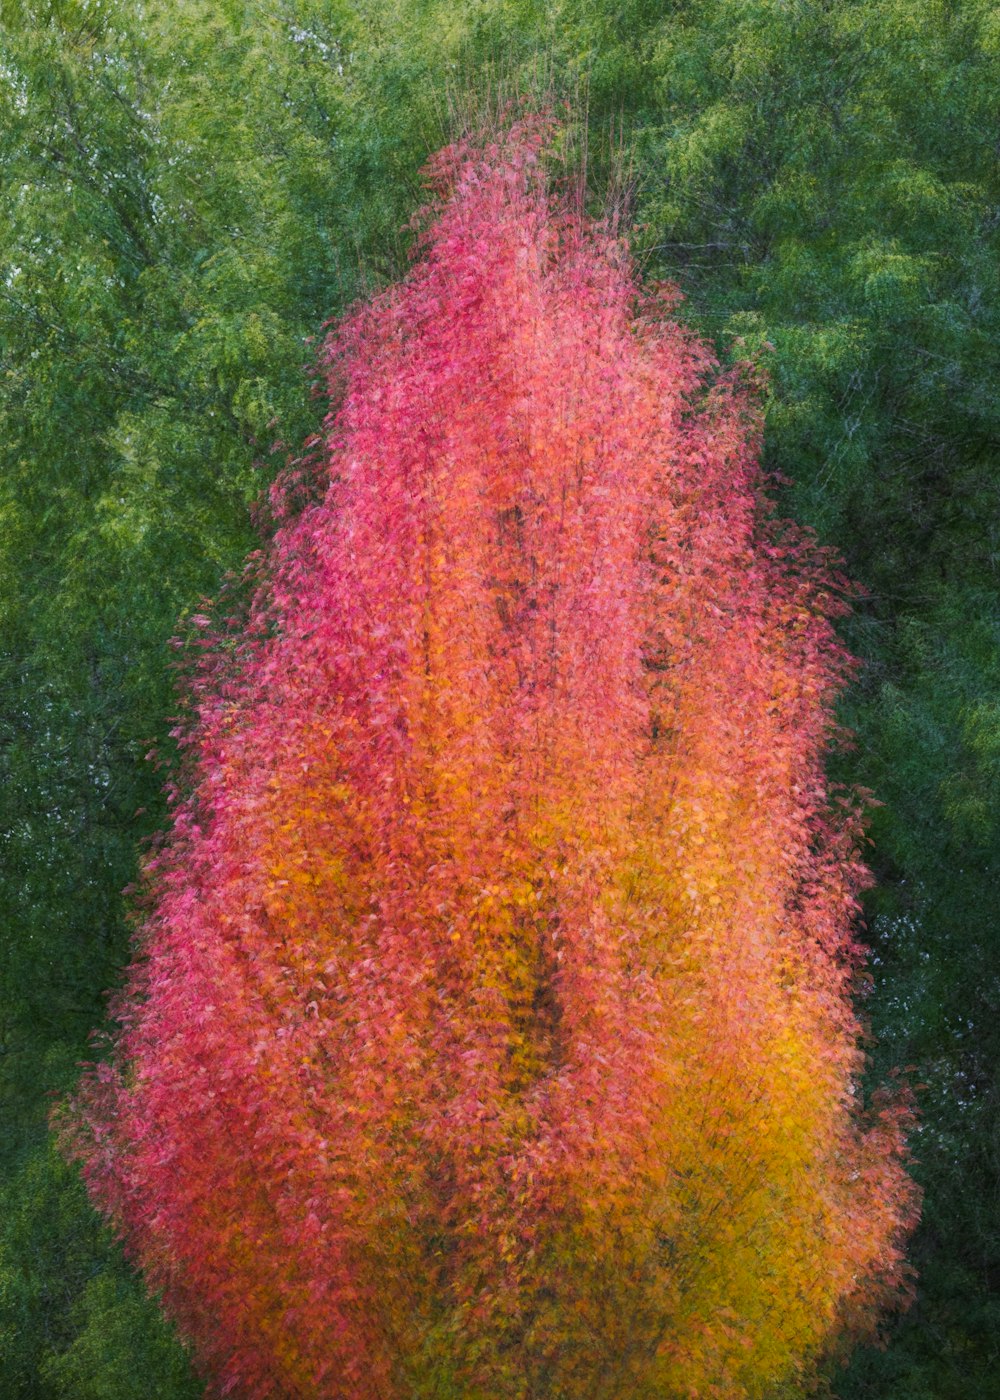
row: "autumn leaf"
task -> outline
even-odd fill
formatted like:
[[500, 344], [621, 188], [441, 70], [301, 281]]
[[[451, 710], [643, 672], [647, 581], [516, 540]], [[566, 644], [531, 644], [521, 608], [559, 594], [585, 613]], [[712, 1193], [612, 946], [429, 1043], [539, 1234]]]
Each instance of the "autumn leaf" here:
[[148, 872], [146, 912], [119, 1017], [114, 1067], [93, 1072], [60, 1123], [95, 1198], [192, 1346], [215, 1393], [337, 1397], [758, 1395], [809, 1370], [839, 1337], [863, 1335], [909, 1287], [901, 1246], [916, 1204], [905, 1170], [905, 1100], [861, 1104], [859, 1026], [850, 999], [863, 954], [857, 940], [860, 815], [828, 794], [823, 768], [835, 697], [851, 666], [832, 629], [844, 593], [830, 560], [769, 507], [758, 459], [760, 416], [739, 377], [720, 375], [708, 348], [674, 321], [675, 294], [642, 295], [622, 243], [549, 188], [545, 155], [552, 124], [533, 118], [435, 159], [419, 257], [408, 279], [360, 308], [330, 336], [323, 354], [338, 403], [327, 422], [316, 498], [285, 511], [280, 483], [271, 497], [277, 526], [257, 569], [260, 584], [236, 644], [231, 620], [217, 624], [192, 680], [193, 721], [183, 735], [191, 785]]

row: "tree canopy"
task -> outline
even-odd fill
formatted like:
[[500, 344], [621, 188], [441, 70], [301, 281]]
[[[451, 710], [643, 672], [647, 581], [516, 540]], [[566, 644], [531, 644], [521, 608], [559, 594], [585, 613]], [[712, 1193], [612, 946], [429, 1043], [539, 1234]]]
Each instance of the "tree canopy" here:
[[298, 467], [270, 490], [280, 527], [252, 570], [259, 581], [244, 615], [196, 619], [206, 636], [183, 738], [190, 788], [149, 871], [148, 908], [124, 997], [114, 1061], [90, 1072], [62, 1131], [93, 1193], [223, 1394], [398, 1395], [762, 1395], [812, 1374], [817, 1355], [874, 1330], [880, 1309], [908, 1296], [901, 1250], [916, 1198], [903, 1170], [906, 1099], [861, 1101], [859, 1026], [849, 1000], [857, 972], [858, 814], [827, 792], [821, 766], [848, 661], [831, 628], [843, 586], [820, 550], [767, 509], [753, 409], [737, 382], [710, 382], [712, 355], [670, 319], [670, 297], [640, 299], [624, 245], [550, 192], [543, 162], [555, 133], [531, 116], [488, 138], [439, 153], [429, 170], [439, 187], [413, 272], [340, 325], [325, 348], [335, 408], [315, 467], [315, 503], [289, 513], [303, 483]]
[[67, 1089], [129, 954], [121, 889], [135, 876], [138, 848], [164, 816], [150, 746], [168, 755], [172, 689], [167, 641], [255, 543], [249, 504], [317, 425], [307, 368], [323, 323], [403, 270], [423, 160], [448, 139], [456, 113], [489, 101], [498, 84], [587, 99], [591, 168], [600, 199], [610, 187], [649, 278], [673, 278], [687, 297], [687, 314], [726, 359], [756, 355], [769, 374], [764, 463], [787, 478], [781, 506], [840, 552], [864, 591], [846, 637], [864, 664], [841, 712], [859, 740], [836, 774], [875, 791], [868, 925], [874, 987], [863, 1008], [879, 1038], [875, 1066], [914, 1064], [924, 1089], [917, 1147], [926, 1208], [914, 1255], [921, 1277], [918, 1303], [883, 1354], [864, 1350], [834, 1383], [838, 1394], [985, 1400], [994, 1385], [1000, 1258], [995, 1209], [1000, 956], [990, 917], [998, 871], [996, 350], [999, 196], [992, 133], [1000, 37], [994, 7], [982, 0], [624, 4], [333, 4], [323, 0], [130, 6], [96, 0], [9, 1], [0, 28], [0, 613], [3, 621], [0, 1080], [13, 1127], [5, 1136], [0, 1263], [0, 1375], [11, 1396], [130, 1396], [137, 1371], [167, 1395], [186, 1393], [185, 1364], [46, 1143], [47, 1093]]

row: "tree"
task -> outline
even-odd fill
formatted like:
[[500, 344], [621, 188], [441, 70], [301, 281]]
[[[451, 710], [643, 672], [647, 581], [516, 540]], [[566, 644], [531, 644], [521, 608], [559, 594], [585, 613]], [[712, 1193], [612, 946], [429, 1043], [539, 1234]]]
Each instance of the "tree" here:
[[271, 491], [276, 523], [246, 616], [208, 620], [183, 743], [187, 786], [147, 878], [146, 908], [112, 1062], [93, 1069], [61, 1130], [97, 1201], [219, 1388], [246, 1395], [762, 1395], [806, 1377], [837, 1340], [871, 1332], [880, 1309], [907, 1296], [901, 1245], [916, 1205], [903, 1165], [906, 1103], [884, 1095], [862, 1108], [860, 1028], [849, 999], [858, 979], [859, 813], [823, 780], [835, 698], [850, 668], [833, 630], [844, 586], [820, 549], [770, 512], [757, 459], [759, 418], [739, 377], [717, 377], [707, 348], [672, 321], [673, 293], [640, 298], [624, 244], [548, 192], [545, 123], [528, 118], [486, 144], [447, 149], [429, 168], [437, 190], [411, 276], [358, 310], [326, 343], [333, 411], [305, 505], [301, 469]]
[[[132, 1301], [114, 1326], [108, 1312], [127, 1275], [44, 1140], [50, 1094], [66, 1089], [128, 951], [121, 888], [134, 878], [138, 845], [162, 818], [159, 780], [142, 755], [168, 742], [170, 633], [253, 544], [246, 506], [284, 457], [271, 443], [301, 441], [312, 423], [301, 341], [359, 292], [399, 275], [422, 160], [447, 138], [446, 93], [495, 87], [498, 70], [527, 86], [541, 67], [564, 95], [589, 94], [589, 166], [600, 180], [609, 121], [630, 155], [635, 185], [622, 207], [646, 276], [675, 278], [687, 296], [687, 319], [727, 357], [763, 352], [770, 370], [763, 463], [785, 477], [779, 507], [834, 545], [866, 592], [842, 626], [862, 665], [841, 706], [858, 747], [832, 757], [840, 778], [872, 788], [873, 888], [864, 894], [875, 983], [863, 1007], [878, 1037], [872, 1081], [893, 1064], [917, 1064], [924, 1083], [917, 1174], [927, 1194], [913, 1249], [920, 1301], [893, 1330], [887, 1353], [861, 1347], [836, 1393], [890, 1400], [993, 1400], [1000, 1315], [1000, 1235], [996, 1232], [1000, 962], [988, 915], [1000, 875], [994, 711], [1000, 673], [996, 626], [998, 187], [993, 131], [999, 29], [989, 0], [856, 0], [848, 5], [740, 0], [449, 4], [276, 0], [138, 7], [105, 0], [6, 0], [0, 24], [0, 606], [4, 638], [0, 693], [0, 1090], [0, 1391], [23, 1400], [77, 1400], [86, 1373], [96, 1394], [130, 1396], [133, 1375], [154, 1375]], [[179, 1396], [159, 1371], [151, 1389]]]

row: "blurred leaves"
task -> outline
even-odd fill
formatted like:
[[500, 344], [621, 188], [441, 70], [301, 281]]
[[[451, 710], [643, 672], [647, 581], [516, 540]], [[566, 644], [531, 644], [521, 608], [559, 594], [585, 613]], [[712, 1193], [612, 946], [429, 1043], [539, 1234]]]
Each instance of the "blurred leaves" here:
[[[867, 1006], [888, 1060], [915, 1062], [928, 1083], [921, 1169], [927, 1190], [920, 1311], [886, 1354], [857, 1358], [842, 1395], [986, 1397], [995, 1371], [1000, 1245], [982, 1210], [998, 1193], [1000, 950], [992, 916], [1000, 870], [994, 713], [998, 688], [1000, 193], [995, 132], [1000, 24], [988, 0], [712, 0], [461, 3], [254, 0], [132, 7], [117, 0], [5, 0], [0, 21], [0, 1036], [0, 1089], [13, 1126], [2, 1142], [10, 1169], [42, 1150], [46, 1090], [63, 1086], [128, 952], [120, 889], [135, 875], [137, 843], [161, 820], [160, 779], [141, 758], [164, 739], [172, 703], [166, 639], [253, 542], [247, 503], [318, 422], [305, 369], [323, 322], [403, 266], [423, 158], [447, 137], [450, 115], [515, 84], [589, 102], [591, 172], [631, 225], [645, 272], [679, 281], [692, 318], [727, 357], [759, 356], [770, 375], [766, 460], [790, 480], [783, 506], [839, 548], [864, 589], [848, 637], [866, 665], [844, 715], [859, 734], [840, 776], [872, 787], [882, 801], [873, 830], [880, 885], [870, 905], [876, 984]], [[21, 1320], [40, 1347], [73, 1348], [64, 1301], [51, 1289]], [[5, 1393], [46, 1395], [40, 1373], [1, 1371]]]

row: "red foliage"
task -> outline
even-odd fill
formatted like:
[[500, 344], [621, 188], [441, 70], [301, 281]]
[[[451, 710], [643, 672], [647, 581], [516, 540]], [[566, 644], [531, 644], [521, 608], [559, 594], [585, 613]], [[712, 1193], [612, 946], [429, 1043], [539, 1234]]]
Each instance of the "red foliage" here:
[[313, 1397], [754, 1396], [805, 1372], [836, 1337], [859, 1335], [907, 1286], [899, 1245], [916, 1207], [903, 1167], [903, 1107], [861, 1108], [859, 1029], [849, 998], [857, 973], [858, 817], [830, 800], [823, 772], [833, 700], [849, 665], [830, 625], [843, 591], [827, 560], [792, 527], [770, 519], [757, 460], [759, 418], [736, 379], [719, 376], [707, 348], [672, 321], [670, 296], [640, 296], [624, 247], [551, 196], [544, 175], [545, 123], [526, 122], [485, 148], [452, 148], [433, 164], [439, 199], [412, 276], [359, 311], [329, 339], [326, 355], [343, 404], [329, 420], [321, 498], [291, 512], [279, 484], [271, 499], [278, 520], [247, 629], [237, 645], [220, 633], [201, 671], [188, 747], [195, 781], [151, 870], [148, 914], [125, 996], [114, 1064], [92, 1072], [62, 1130], [91, 1188], [222, 1394]]

